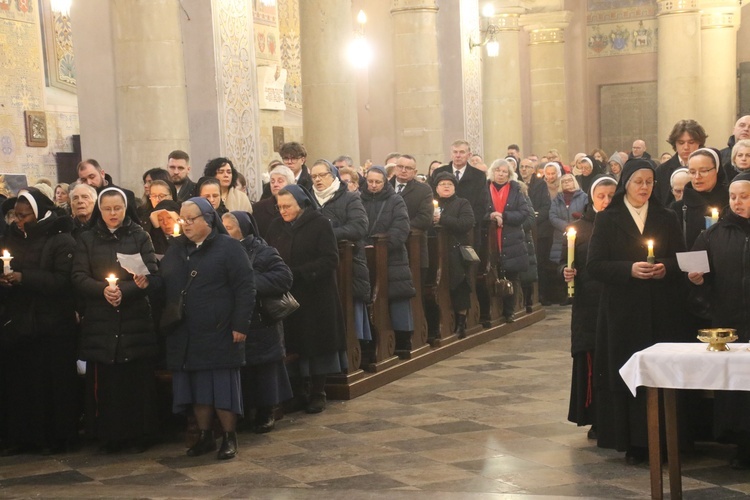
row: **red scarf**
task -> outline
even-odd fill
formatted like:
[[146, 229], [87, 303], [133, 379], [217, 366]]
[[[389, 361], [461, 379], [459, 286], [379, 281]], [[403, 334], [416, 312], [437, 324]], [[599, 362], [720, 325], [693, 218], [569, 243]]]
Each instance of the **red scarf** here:
[[[510, 187], [510, 183], [508, 182], [501, 188], [499, 190], [493, 182], [490, 186], [490, 192], [494, 209], [496, 212], [503, 213], [507, 203]], [[497, 231], [497, 235], [498, 251], [502, 251], [502, 226], [498, 226]]]

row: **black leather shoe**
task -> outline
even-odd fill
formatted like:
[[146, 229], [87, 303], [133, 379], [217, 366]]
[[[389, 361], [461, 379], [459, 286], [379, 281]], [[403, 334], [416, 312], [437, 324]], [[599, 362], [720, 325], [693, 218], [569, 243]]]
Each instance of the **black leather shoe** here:
[[596, 440], [597, 438], [597, 433], [596, 428], [593, 424], [592, 426], [587, 433], [587, 438], [591, 440]]
[[636, 447], [630, 447], [626, 453], [626, 463], [629, 465], [638, 465], [646, 462], [647, 458], [648, 452], [646, 448]]
[[320, 413], [325, 409], [326, 405], [326, 394], [314, 394], [310, 396], [310, 400], [306, 408], [306, 413], [311, 414]]
[[533, 311], [533, 307], [531, 306], [526, 306], [525, 310], [526, 312], [526, 314], [531, 314]]
[[198, 441], [190, 448], [186, 452], [187, 455], [193, 457], [202, 455], [212, 451], [216, 450], [216, 442], [213, 436], [213, 430], [201, 430]]
[[272, 407], [259, 407], [256, 412], [255, 420], [253, 428], [253, 432], [260, 434], [271, 432], [275, 426], [274, 412]]
[[222, 460], [233, 459], [237, 453], [237, 437], [236, 432], [224, 432], [222, 443], [217, 455], [218, 460]]
[[513, 314], [508, 314], [510, 315], [505, 315], [505, 319], [508, 324], [516, 322]]

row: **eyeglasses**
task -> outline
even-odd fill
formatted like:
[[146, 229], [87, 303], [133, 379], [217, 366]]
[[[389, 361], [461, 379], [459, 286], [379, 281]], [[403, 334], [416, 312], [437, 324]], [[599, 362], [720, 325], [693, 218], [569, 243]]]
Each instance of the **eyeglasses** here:
[[289, 157], [282, 157], [282, 161], [285, 162], [291, 162], [299, 160], [299, 159], [304, 158], [299, 156], [295, 157], [287, 156]]
[[313, 181], [318, 179], [322, 179], [329, 175], [331, 175], [327, 172], [320, 174], [314, 174], [310, 176]]
[[153, 194], [148, 197], [153, 200], [156, 199], [160, 201], [171, 197], [171, 195], [167, 194]]
[[204, 216], [201, 213], [200, 215], [190, 218], [181, 218], [177, 220], [177, 223], [181, 225], [185, 225], [189, 226], [194, 224], [195, 220]]
[[711, 171], [716, 169], [716, 167], [712, 167], [714, 168], [699, 170], [688, 170], [688, 174], [692, 177], [705, 177]]

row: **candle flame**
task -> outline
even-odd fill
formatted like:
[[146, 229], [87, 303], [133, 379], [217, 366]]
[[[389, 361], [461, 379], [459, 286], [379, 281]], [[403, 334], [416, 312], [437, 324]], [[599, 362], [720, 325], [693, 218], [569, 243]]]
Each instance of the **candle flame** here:
[[649, 240], [648, 239], [647, 244], [649, 248], [653, 248], [654, 244], [653, 240]]
[[9, 250], [3, 250], [3, 258], [9, 258], [11, 257], [9, 252], [7, 251]]
[[566, 233], [566, 236], [571, 237], [575, 237], [576, 235], [576, 233], [575, 229], [569, 227]]
[[110, 274], [107, 279], [110, 280], [112, 280], [117, 279], [114, 274]]
[[433, 204], [436, 209], [438, 206], [438, 202], [437, 200], [433, 200]]

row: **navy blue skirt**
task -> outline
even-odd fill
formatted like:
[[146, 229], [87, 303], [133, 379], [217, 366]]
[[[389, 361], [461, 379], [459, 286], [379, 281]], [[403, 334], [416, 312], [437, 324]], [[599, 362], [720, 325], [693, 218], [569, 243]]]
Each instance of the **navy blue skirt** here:
[[228, 369], [222, 369], [198, 371], [173, 371], [173, 412], [179, 414], [189, 412], [195, 404], [212, 406], [217, 409], [229, 411], [239, 415], [243, 415], [243, 403], [239, 368], [232, 368]]

